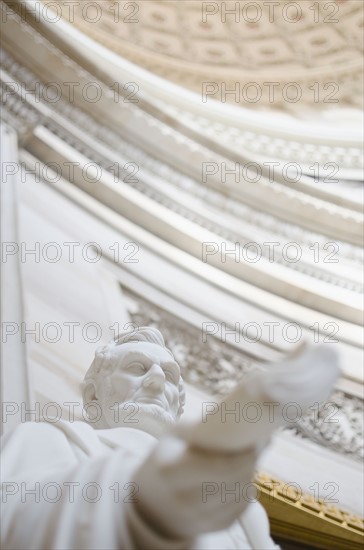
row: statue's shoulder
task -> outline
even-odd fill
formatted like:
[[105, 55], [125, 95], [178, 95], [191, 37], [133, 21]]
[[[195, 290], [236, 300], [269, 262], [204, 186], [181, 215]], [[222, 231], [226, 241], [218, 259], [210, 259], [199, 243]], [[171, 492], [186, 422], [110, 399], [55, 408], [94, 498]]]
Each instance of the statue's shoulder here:
[[53, 455], [58, 453], [65, 456], [70, 453], [73, 457], [75, 452], [81, 457], [86, 456], [95, 456], [101, 454], [104, 450], [102, 445], [97, 436], [96, 430], [90, 425], [85, 422], [79, 421], [71, 422], [58, 419], [42, 418], [35, 422], [26, 422], [22, 423], [4, 435], [2, 439], [2, 448], [5, 452], [17, 449], [42, 449], [48, 453], [48, 451]]
[[98, 431], [89, 423], [82, 421], [72, 421], [72, 422], [61, 419], [53, 420], [55, 419], [43, 417], [42, 419], [42, 423], [51, 426], [53, 430], [57, 430], [70, 444], [79, 448], [88, 456], [95, 456], [99, 454], [103, 454], [105, 450], [98, 436]]
[[70, 429], [72, 428], [77, 431], [80, 430], [94, 431], [94, 428], [88, 423], [84, 421], [71, 421], [56, 417], [52, 417], [42, 416], [37, 423], [40, 425], [45, 425], [52, 426], [56, 428], [66, 429]]
[[67, 435], [68, 436], [77, 435], [81, 437], [93, 438], [96, 437], [95, 430], [89, 423], [82, 421], [70, 421], [57, 418], [57, 419], [50, 417], [41, 417], [38, 423], [39, 426], [48, 427], [42, 429], [52, 430], [57, 430]]
[[29, 421], [21, 422], [15, 426], [11, 429], [6, 431], [2, 438], [1, 438], [3, 443], [14, 437], [18, 438], [30, 438], [35, 437], [40, 434], [49, 433], [52, 429], [50, 424], [46, 423], [41, 420], [35, 421]]
[[24, 457], [24, 460], [31, 460], [31, 450], [36, 449], [44, 451], [47, 448], [58, 449], [64, 449], [65, 443], [64, 437], [61, 432], [55, 426], [50, 423], [39, 421], [29, 421], [20, 423], [4, 434], [1, 439], [1, 446], [2, 452], [6, 457], [9, 453], [11, 456], [17, 453]]
[[48, 417], [42, 417], [35, 421], [30, 421], [22, 422], [4, 434], [1, 439], [2, 439], [3, 444], [13, 437], [25, 439], [35, 439], [49, 437], [52, 439], [69, 434], [79, 434], [88, 435], [90, 438], [93, 434], [94, 430], [90, 425], [85, 422], [80, 421], [70, 422], [65, 420]]

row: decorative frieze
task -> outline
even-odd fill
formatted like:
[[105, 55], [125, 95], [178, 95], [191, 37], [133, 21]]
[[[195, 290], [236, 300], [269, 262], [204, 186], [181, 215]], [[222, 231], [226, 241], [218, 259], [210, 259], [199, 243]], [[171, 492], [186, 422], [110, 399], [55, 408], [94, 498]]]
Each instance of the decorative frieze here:
[[312, 410], [301, 419], [290, 430], [298, 437], [307, 438], [335, 451], [349, 456], [358, 460], [364, 460], [364, 404], [363, 400], [340, 391], [336, 391], [332, 393], [328, 402], [323, 404], [319, 407], [313, 407]]

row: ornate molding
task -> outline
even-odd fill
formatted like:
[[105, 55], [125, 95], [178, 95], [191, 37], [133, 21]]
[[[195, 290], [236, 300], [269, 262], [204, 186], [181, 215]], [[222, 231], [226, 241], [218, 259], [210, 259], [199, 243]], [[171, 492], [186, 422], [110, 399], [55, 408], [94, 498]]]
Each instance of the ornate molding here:
[[334, 550], [359, 550], [363, 547], [364, 539], [364, 522], [362, 518], [354, 514], [344, 510], [339, 506], [316, 496], [300, 491], [298, 483], [286, 483], [262, 472], [258, 472], [254, 480], [258, 491], [259, 499], [268, 512], [272, 534], [277, 538], [300, 544], [304, 543], [309, 547]]
[[[242, 219], [246, 221], [244, 214], [248, 213], [248, 217], [259, 220], [259, 214], [246, 206], [223, 197], [220, 193], [212, 191], [200, 186], [196, 181], [186, 177], [170, 168], [152, 160], [147, 154], [119, 139], [114, 138], [107, 141], [112, 148], [118, 140], [117, 150], [127, 154], [128, 161], [136, 162], [146, 170], [151, 164], [154, 168], [153, 172], [171, 185], [177, 184], [179, 189], [184, 188], [189, 194], [202, 199], [216, 209], [215, 216], [207, 218], [190, 208], [185, 207], [166, 194], [159, 191], [144, 181], [142, 176], [132, 183], [127, 178], [123, 181], [142, 192], [146, 196], [202, 227], [209, 230], [218, 236], [233, 243], [238, 243], [242, 248], [253, 240], [251, 236], [244, 236], [238, 232], [233, 232], [221, 223], [215, 222], [220, 212], [229, 212], [232, 221], [234, 217], [239, 224]], [[361, 294], [363, 293], [363, 285], [343, 276], [338, 275], [326, 265], [326, 269], [320, 269], [319, 265], [303, 260], [297, 263], [287, 261], [282, 252], [283, 247], [281, 243], [276, 249], [275, 262], [287, 268], [310, 277], [347, 290]], [[317, 240], [304, 240], [301, 236], [308, 238], [310, 234], [295, 226], [284, 225], [270, 215], [260, 214], [260, 220], [271, 221], [270, 228], [264, 227], [262, 223], [257, 223], [266, 233], [258, 240], [270, 242], [272, 238], [272, 231], [275, 238], [282, 238], [283, 234], [279, 232], [280, 226], [284, 227], [286, 235], [284, 237], [290, 242], [294, 234], [299, 234], [300, 238], [296, 242], [301, 243], [306, 255], [310, 254], [309, 247], [319, 242], [320, 252], [323, 256], [327, 255], [323, 248], [327, 243], [327, 238], [316, 234]], [[102, 156], [96, 149], [91, 148], [49, 120], [44, 125], [79, 152], [95, 162], [106, 171], [110, 170], [110, 160]], [[340, 258], [345, 258], [359, 265], [363, 251], [360, 247], [352, 247], [344, 242], [336, 241], [338, 247]], [[262, 256], [269, 263], [269, 250], [261, 246]], [[246, 226], [245, 235], [254, 233], [254, 227]], [[85, 125], [90, 133], [92, 126], [91, 121]], [[120, 170], [121, 179], [128, 175]], [[344, 252], [354, 253], [354, 258]], [[213, 201], [213, 194], [217, 200]], [[344, 249], [343, 255], [340, 247]], [[258, 242], [256, 236], [254, 242]], [[187, 179], [185, 185], [182, 183]]]
[[[361, 149], [359, 145], [350, 144], [337, 147], [333, 145], [327, 146], [323, 137], [319, 135], [312, 141], [312, 133], [296, 141], [295, 134], [290, 137], [279, 130], [275, 124], [274, 129], [274, 134], [263, 135], [264, 131], [260, 131], [258, 119], [252, 127], [251, 122], [243, 125], [238, 121], [240, 128], [233, 128], [237, 121], [236, 115], [229, 126], [220, 122], [216, 124], [212, 118], [202, 117], [194, 113], [196, 105], [189, 111], [177, 106], [180, 103], [178, 99], [175, 106], [171, 105], [166, 108], [166, 102], [159, 102], [160, 109], [170, 114], [177, 120], [193, 121], [194, 128], [202, 134], [213, 140], [218, 136], [219, 143], [231, 147], [235, 142], [239, 151], [244, 151], [253, 156], [259, 155], [266, 158], [277, 158], [284, 160], [298, 159], [301, 163], [324, 162], [335, 162], [341, 166], [343, 170], [351, 170], [356, 167], [357, 178], [360, 178], [361, 155]], [[90, 77], [86, 71], [74, 63], [70, 58], [60, 51], [33, 28], [18, 17], [17, 20], [24, 31], [31, 34], [37, 42], [41, 43], [50, 51], [57, 53], [57, 58], [66, 66], [70, 66], [82, 78]], [[183, 145], [192, 151], [196, 151], [196, 146], [193, 140], [189, 140], [184, 136]], [[123, 75], [127, 78], [135, 78], [138, 83], [141, 77], [138, 73], [134, 74]], [[123, 108], [129, 109], [137, 106], [123, 102]], [[170, 138], [176, 140], [174, 133], [169, 129]], [[158, 105], [158, 98], [153, 96], [153, 104]], [[134, 110], [135, 116], [146, 115]], [[155, 125], [154, 117], [147, 123]], [[358, 79], [357, 71], [353, 71], [353, 75]], [[326, 131], [327, 140], [331, 134]], [[171, 91], [171, 103], [173, 103], [173, 96]], [[201, 111], [201, 102], [197, 102]], [[178, 142], [181, 140], [181, 134], [179, 134]], [[354, 88], [351, 84], [350, 91]], [[253, 130], [253, 126], [259, 130]]]
[[[204, 217], [191, 209], [183, 206], [167, 195], [158, 191], [143, 180], [142, 176], [132, 183], [125, 178], [124, 182], [139, 190], [146, 196], [202, 227], [209, 230], [218, 236], [233, 243], [239, 243], [242, 248], [252, 241], [250, 236], [244, 236], [238, 232], [233, 232], [222, 224], [215, 221], [220, 212], [227, 212], [241, 224], [241, 220], [252, 222], [252, 218], [265, 233], [259, 240], [270, 242], [273, 231], [274, 238], [286, 238], [289, 243], [295, 234], [300, 236], [295, 242], [299, 242], [308, 256], [310, 247], [319, 242], [321, 255], [327, 255], [323, 248], [327, 243], [327, 239], [321, 235], [315, 234], [308, 241], [309, 233], [296, 226], [284, 225], [275, 218], [257, 212], [242, 204], [223, 197], [221, 193], [215, 192], [199, 185], [196, 181], [186, 177], [171, 168], [153, 160], [145, 153], [119, 139], [117, 149], [125, 153], [129, 161], [136, 162], [145, 169], [154, 168], [153, 172], [171, 185], [177, 184], [175, 188], [184, 189], [189, 194], [210, 204], [216, 210], [215, 215], [208, 218]], [[352, 280], [336, 274], [332, 271], [322, 269], [316, 264], [303, 261], [296, 263], [287, 261], [284, 257], [281, 243], [276, 249], [275, 262], [287, 268], [301, 273], [312, 278], [323, 281], [329, 284], [361, 294], [363, 293], [363, 285]], [[76, 150], [92, 160], [106, 170], [110, 170], [110, 160], [106, 158], [57, 126], [51, 121], [46, 121], [45, 126], [64, 140]], [[354, 247], [343, 242], [337, 242], [340, 258], [348, 259], [359, 266], [363, 252], [360, 247]], [[269, 261], [269, 250], [262, 247], [262, 257]], [[254, 228], [246, 226], [245, 234], [254, 234]], [[110, 146], [115, 148], [116, 136], [114, 140], [108, 140]], [[285, 234], [280, 233], [280, 227], [285, 230]], [[128, 174], [121, 171], [122, 178]], [[87, 126], [90, 132], [91, 126], [88, 122]], [[350, 253], [354, 253], [354, 257]]]
[[[139, 148], [129, 144], [113, 131], [95, 122], [91, 117], [64, 101], [59, 101], [57, 105], [57, 112], [76, 123], [83, 132], [106, 144], [113, 150], [124, 155], [130, 161], [136, 162], [147, 170], [199, 200], [209, 204], [218, 212], [227, 212], [232, 219], [236, 218], [240, 225], [245, 227], [245, 235], [238, 231], [234, 232], [222, 223], [217, 223], [218, 216], [206, 218], [191, 209], [184, 207], [171, 198], [166, 193], [162, 193], [141, 179], [136, 183], [129, 184], [138, 189], [144, 194], [204, 228], [208, 229], [221, 238], [234, 242], [239, 242], [242, 247], [251, 241], [250, 235], [255, 233], [255, 227], [259, 228], [262, 242], [271, 240], [272, 234], [279, 239], [286, 239], [288, 243], [293, 240], [301, 245], [306, 254], [309, 254], [309, 247], [318, 242], [322, 254], [326, 255], [322, 248], [328, 240], [324, 236], [306, 231], [298, 226], [282, 222], [270, 215], [257, 211], [242, 203], [224, 196], [220, 192], [201, 185], [167, 165], [162, 164]], [[41, 120], [46, 127], [81, 153], [98, 164], [106, 170], [110, 169], [110, 159], [106, 159], [97, 151], [84, 143], [65, 129], [40, 113], [18, 96], [8, 96], [3, 112], [4, 118], [9, 119], [8, 110], [15, 113], [14, 119], [23, 120], [29, 132]], [[302, 273], [308, 276], [351, 291], [361, 293], [362, 285], [329, 270], [327, 264], [323, 270], [316, 264], [302, 260], [297, 263], [286, 261], [279, 246], [276, 250], [275, 261], [289, 269]], [[37, 81], [34, 74], [14, 62], [7, 52], [2, 53], [4, 68], [29, 89], [35, 86]], [[343, 242], [338, 242], [340, 258], [353, 264], [360, 263], [362, 256], [361, 249]], [[269, 251], [262, 246], [262, 256], [268, 261]]]
[[317, 161], [322, 166], [328, 162], [334, 162], [342, 169], [355, 169], [359, 170], [363, 168], [363, 158], [361, 146], [347, 147], [342, 145], [334, 146], [328, 146], [324, 142], [320, 143], [299, 137], [295, 139], [285, 139], [278, 135], [276, 137], [263, 132], [258, 132], [251, 129], [247, 130], [237, 126], [227, 125], [220, 121], [216, 122], [201, 114], [197, 115], [184, 109], [172, 105], [168, 105], [163, 108], [171, 115], [199, 129], [200, 133], [212, 138], [224, 145], [228, 145], [233, 149], [249, 153], [253, 156], [264, 157], [268, 159], [278, 159], [291, 162], [292, 159], [308, 167]]
[[1, 74], [0, 100], [1, 110], [1, 119], [3, 120], [16, 130], [20, 143], [24, 142], [32, 133], [37, 124], [39, 124], [42, 118], [38, 111], [22, 101], [18, 94], [16, 95], [6, 95], [9, 90], [9, 83], [4, 82], [4, 75]]

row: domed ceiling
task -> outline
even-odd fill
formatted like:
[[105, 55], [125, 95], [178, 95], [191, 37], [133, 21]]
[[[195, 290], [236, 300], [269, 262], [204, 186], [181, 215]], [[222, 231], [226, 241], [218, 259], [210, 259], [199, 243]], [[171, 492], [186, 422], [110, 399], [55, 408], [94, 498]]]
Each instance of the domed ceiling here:
[[[322, 109], [361, 105], [363, 32], [363, 3], [356, 0], [341, 0], [322, 2], [297, 1], [253, 2], [249, 1], [231, 2], [171, 1], [135, 1], [69, 2], [58, 1], [58, 14], [98, 42], [121, 56], [154, 73], [200, 94], [205, 102], [211, 98], [255, 109], [272, 107], [298, 110], [308, 106]], [[55, 9], [56, 1], [49, 7]]]

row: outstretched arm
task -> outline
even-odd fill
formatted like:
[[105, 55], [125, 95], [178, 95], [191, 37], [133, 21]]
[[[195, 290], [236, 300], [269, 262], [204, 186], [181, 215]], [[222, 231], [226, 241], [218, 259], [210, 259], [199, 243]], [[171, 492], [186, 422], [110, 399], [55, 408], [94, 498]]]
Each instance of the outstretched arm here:
[[[331, 349], [324, 346], [304, 347], [300, 348], [296, 354], [278, 364], [269, 365], [265, 370], [254, 373], [241, 384], [200, 422], [192, 424], [180, 424], [171, 436], [161, 441], [146, 463], [140, 468], [135, 477], [141, 489], [141, 498], [138, 507], [140, 514], [168, 536], [193, 538], [201, 534], [229, 527], [234, 520], [239, 518], [248, 506], [246, 499], [224, 499], [222, 489], [240, 484], [241, 488], [251, 482], [257, 458], [268, 443], [274, 430], [284, 424], [283, 406], [294, 401], [304, 411], [316, 402], [327, 398], [339, 373], [337, 356]], [[248, 422], [235, 413], [250, 405], [255, 405], [262, 415], [255, 422]], [[204, 486], [212, 489], [204, 499]], [[248, 520], [249, 509], [246, 517], [242, 516], [244, 525]], [[267, 541], [273, 544], [269, 536], [269, 530], [266, 530]]]

